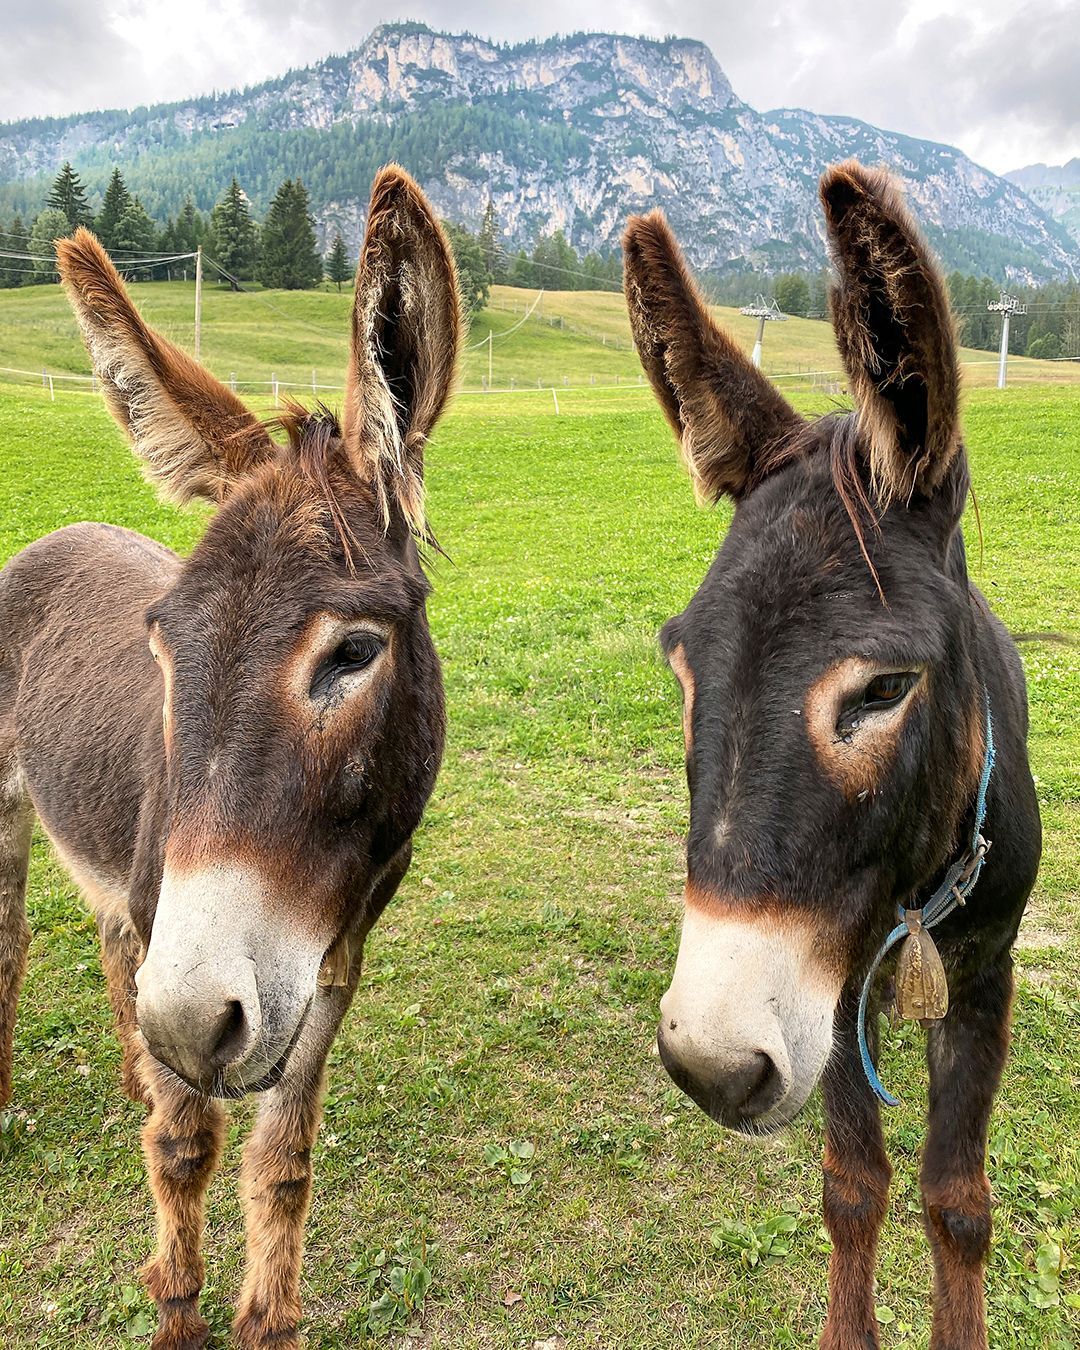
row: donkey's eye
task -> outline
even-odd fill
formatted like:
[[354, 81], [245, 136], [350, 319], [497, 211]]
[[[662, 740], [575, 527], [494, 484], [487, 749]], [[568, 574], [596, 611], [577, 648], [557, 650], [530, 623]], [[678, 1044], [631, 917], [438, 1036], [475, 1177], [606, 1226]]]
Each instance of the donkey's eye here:
[[355, 632], [346, 636], [328, 657], [323, 660], [317, 669], [310, 688], [310, 696], [314, 699], [325, 697], [332, 689], [337, 680], [343, 676], [360, 672], [371, 666], [384, 651], [386, 643], [381, 635], [370, 632]]
[[861, 705], [864, 710], [884, 709], [898, 704], [914, 686], [918, 678], [918, 672], [896, 672], [877, 675], [865, 688]]
[[333, 663], [340, 669], [362, 669], [372, 664], [383, 651], [385, 644], [382, 638], [372, 633], [354, 633], [345, 638], [337, 648], [332, 658]]

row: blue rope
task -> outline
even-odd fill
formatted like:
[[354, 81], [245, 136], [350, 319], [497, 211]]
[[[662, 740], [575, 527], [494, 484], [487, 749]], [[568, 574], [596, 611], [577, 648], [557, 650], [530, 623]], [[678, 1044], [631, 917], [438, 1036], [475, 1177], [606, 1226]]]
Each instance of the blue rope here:
[[974, 826], [969, 850], [949, 868], [942, 882], [921, 910], [911, 911], [902, 905], [897, 907], [900, 922], [887, 936], [873, 959], [861, 989], [857, 1021], [858, 1046], [863, 1070], [871, 1089], [885, 1106], [898, 1106], [900, 1101], [883, 1086], [870, 1055], [866, 1029], [866, 1016], [874, 978], [887, 953], [910, 931], [905, 916], [912, 912], [918, 915], [922, 927], [928, 929], [938, 924], [964, 903], [978, 880], [990, 844], [981, 836], [986, 813], [987, 794], [995, 759], [993, 728], [989, 696], [984, 688], [986, 722], [984, 759], [976, 797]]

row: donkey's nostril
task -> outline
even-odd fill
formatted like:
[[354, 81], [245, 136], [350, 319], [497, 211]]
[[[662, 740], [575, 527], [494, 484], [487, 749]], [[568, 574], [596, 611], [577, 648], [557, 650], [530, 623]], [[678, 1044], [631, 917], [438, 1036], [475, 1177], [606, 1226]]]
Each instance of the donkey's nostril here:
[[207, 1044], [211, 1047], [208, 1059], [211, 1066], [217, 1070], [224, 1069], [244, 1057], [250, 1042], [250, 1026], [242, 1003], [237, 1000], [230, 1000], [218, 1012], [211, 1026], [207, 1028]]
[[748, 1119], [765, 1113], [776, 1101], [782, 1091], [782, 1084], [772, 1058], [763, 1051], [749, 1052], [743, 1062], [729, 1071], [718, 1085], [718, 1092], [731, 1114]]

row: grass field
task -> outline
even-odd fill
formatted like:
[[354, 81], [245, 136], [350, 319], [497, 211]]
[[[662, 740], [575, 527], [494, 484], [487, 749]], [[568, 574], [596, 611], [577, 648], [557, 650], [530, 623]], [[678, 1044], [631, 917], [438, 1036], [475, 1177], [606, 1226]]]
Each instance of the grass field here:
[[[334, 1054], [305, 1268], [306, 1327], [311, 1350], [375, 1343], [438, 1350], [699, 1350], [775, 1350], [812, 1345], [823, 1318], [828, 1242], [820, 1219], [821, 1112], [816, 1100], [785, 1135], [754, 1145], [721, 1132], [671, 1086], [652, 1050], [657, 1006], [675, 960], [687, 806], [676, 685], [657, 656], [654, 633], [697, 587], [727, 516], [695, 510], [666, 428], [644, 393], [568, 396], [557, 419], [548, 394], [460, 399], [429, 454], [432, 519], [453, 560], [436, 566], [432, 616], [451, 704], [448, 754], [406, 882], [369, 942], [367, 971]], [[73, 1350], [147, 1342], [151, 1315], [134, 1274], [153, 1244], [153, 1218], [137, 1146], [141, 1112], [123, 1100], [93, 924], [39, 838], [29, 888], [34, 940], [18, 1035], [14, 1109], [0, 1126], [0, 1344]], [[998, 1203], [989, 1283], [994, 1350], [1074, 1350], [1080, 1341], [1080, 990], [1080, 916], [1076, 856], [1080, 833], [1080, 676], [1074, 650], [1036, 643], [1024, 647], [1033, 711], [1032, 753], [1046, 829], [1045, 864], [1022, 935], [1014, 1049], [993, 1121], [990, 1172]], [[966, 421], [986, 545], [968, 550], [979, 582], [1012, 628], [1080, 631], [1076, 495], [1080, 390], [1062, 386], [969, 393]], [[0, 561], [48, 529], [85, 517], [124, 523], [185, 550], [203, 521], [157, 504], [97, 400], [0, 389]], [[905, 1100], [885, 1125], [897, 1172], [879, 1266], [879, 1317], [886, 1348], [927, 1346], [930, 1270], [915, 1184], [926, 1094], [920, 1029], [887, 1032], [884, 1073]], [[237, 1109], [224, 1169], [212, 1189], [205, 1310], [223, 1347], [243, 1248], [234, 1184], [247, 1108]], [[58, 307], [51, 360], [71, 347]], [[278, 333], [264, 358], [282, 360]]]
[[[462, 369], [465, 389], [480, 389], [488, 371], [487, 337], [491, 331], [493, 388], [556, 387], [639, 383], [640, 367], [632, 347], [623, 297], [617, 292], [548, 292], [524, 326], [516, 327], [537, 293], [495, 286], [489, 309], [475, 317]], [[344, 373], [351, 296], [330, 291], [233, 293], [209, 284], [204, 293], [202, 359], [218, 375], [265, 394], [272, 378], [310, 391], [313, 369], [319, 386], [341, 385]], [[2, 369], [89, 375], [88, 358], [66, 300], [57, 285], [0, 292], [0, 382], [15, 380]], [[781, 377], [785, 388], [826, 387], [839, 380], [839, 362], [829, 323], [791, 318], [768, 326], [764, 346], [764, 368]], [[186, 348], [193, 340], [193, 285], [177, 283], [135, 283], [130, 288], [142, 313], [161, 331]], [[1010, 379], [1015, 383], [1038, 381], [1080, 381], [1080, 363], [1032, 361], [1010, 357]], [[996, 385], [996, 355], [963, 348], [964, 378], [970, 388]], [[715, 311], [748, 352], [753, 346], [757, 323], [729, 308]], [[84, 387], [58, 380], [60, 390]]]

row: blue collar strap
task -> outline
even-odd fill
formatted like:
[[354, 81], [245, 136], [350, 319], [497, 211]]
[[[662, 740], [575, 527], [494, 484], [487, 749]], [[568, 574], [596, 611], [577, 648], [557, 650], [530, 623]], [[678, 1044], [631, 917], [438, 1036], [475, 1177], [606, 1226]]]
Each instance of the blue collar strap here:
[[975, 806], [975, 817], [970, 846], [960, 858], [951, 865], [940, 885], [919, 910], [898, 906], [899, 923], [888, 935], [875, 956], [863, 983], [859, 1002], [857, 1025], [858, 1043], [862, 1067], [872, 1090], [881, 1102], [889, 1107], [900, 1103], [882, 1084], [870, 1055], [866, 1031], [867, 1010], [874, 979], [883, 960], [896, 944], [920, 928], [929, 929], [941, 922], [957, 908], [963, 906], [979, 878], [990, 844], [981, 834], [986, 814], [987, 794], [995, 757], [993, 730], [989, 697], [984, 689], [985, 711], [985, 753]]

